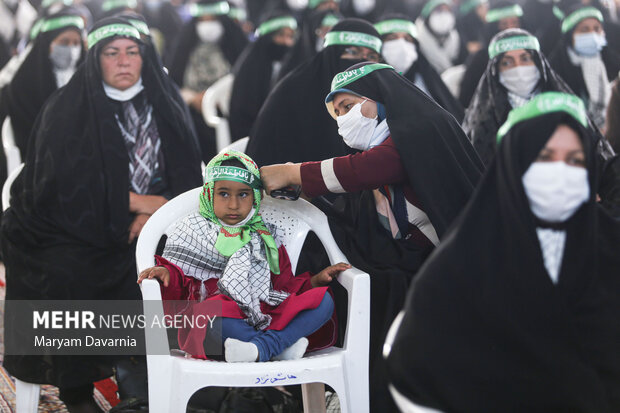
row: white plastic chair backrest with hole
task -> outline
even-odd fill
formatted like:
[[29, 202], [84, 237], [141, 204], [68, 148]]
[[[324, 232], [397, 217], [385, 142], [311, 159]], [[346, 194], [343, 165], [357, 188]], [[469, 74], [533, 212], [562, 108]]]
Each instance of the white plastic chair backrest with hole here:
[[[347, 291], [347, 323], [343, 348], [331, 347], [311, 354], [299, 360], [258, 363], [231, 363], [195, 360], [174, 355], [163, 355], [147, 354], [149, 385], [149, 399], [150, 411], [154, 413], [185, 412], [187, 402], [193, 393], [201, 388], [210, 386], [231, 387], [249, 387], [299, 384], [306, 390], [318, 383], [328, 383], [338, 394], [343, 412], [365, 413], [369, 410], [368, 366], [370, 286], [369, 275], [353, 268], [340, 274], [338, 281]], [[287, 248], [293, 268], [297, 266], [299, 255], [308, 231], [313, 231], [321, 241], [332, 264], [346, 260], [332, 237], [326, 217], [320, 210], [304, 200], [284, 201], [266, 197], [261, 204], [261, 213], [266, 222], [276, 225], [279, 236]], [[171, 231], [179, 219], [198, 210], [199, 187], [177, 196], [162, 207], [148, 220], [139, 237], [136, 252], [138, 273], [154, 265], [154, 253], [162, 234]], [[144, 300], [153, 300], [158, 303], [152, 315], [163, 317], [160, 286], [156, 280], [144, 280], [141, 285]], [[146, 332], [147, 353], [155, 342], [168, 342], [165, 331]], [[323, 410], [324, 406], [305, 404], [307, 411], [316, 412]]]
[[233, 142], [229, 145], [220, 150], [219, 153], [222, 153], [228, 150], [233, 150], [244, 153], [247, 147], [250, 137], [248, 136], [249, 137], [245, 137]]
[[[234, 74], [228, 74], [218, 80], [205, 91], [202, 102], [202, 113], [205, 120], [206, 124], [216, 130], [216, 150], [219, 151], [231, 143], [230, 131], [227, 119], [229, 112], [231, 94], [234, 78]], [[218, 109], [225, 116], [221, 118], [218, 113]]]
[[467, 67], [463, 64], [446, 69], [441, 75], [441, 78], [446, 85], [453, 96], [458, 99], [459, 93], [460, 95], [461, 83], [463, 78]]
[[3, 123], [2, 128], [2, 140], [3, 148], [5, 153], [7, 164], [7, 177], [13, 171], [22, 163], [20, 151], [15, 142], [14, 132], [12, 126], [10, 118], [6, 117]]
[[11, 186], [25, 165], [21, 162], [8, 176], [2, 188], [2, 211], [6, 211], [10, 205], [10, 196]]

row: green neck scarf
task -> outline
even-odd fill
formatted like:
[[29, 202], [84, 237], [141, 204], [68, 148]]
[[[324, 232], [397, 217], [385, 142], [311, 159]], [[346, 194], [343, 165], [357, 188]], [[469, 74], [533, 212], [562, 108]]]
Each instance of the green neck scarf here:
[[[243, 153], [235, 151], [227, 151], [214, 157], [206, 167], [205, 176], [205, 182], [200, 197], [200, 214], [217, 225], [221, 227], [215, 247], [223, 256], [229, 257], [249, 242], [254, 231], [261, 236], [265, 246], [266, 257], [271, 271], [275, 274], [280, 274], [278, 249], [273, 237], [265, 225], [259, 213], [261, 198], [261, 191], [262, 185], [258, 167], [252, 159]], [[238, 227], [230, 227], [220, 222], [214, 212], [213, 202], [215, 181], [229, 180], [243, 183], [252, 188], [254, 197], [252, 217], [244, 224]], [[246, 169], [221, 165], [221, 163], [230, 159], [237, 159], [244, 165]]]

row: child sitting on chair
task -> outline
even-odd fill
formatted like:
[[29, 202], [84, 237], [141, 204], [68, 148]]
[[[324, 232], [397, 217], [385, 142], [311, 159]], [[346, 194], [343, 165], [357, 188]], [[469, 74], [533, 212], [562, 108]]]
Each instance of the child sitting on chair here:
[[[262, 183], [257, 165], [244, 153], [229, 151], [213, 158], [206, 167], [205, 182], [200, 198], [200, 212], [189, 215], [180, 222], [168, 239], [162, 257], [156, 256], [157, 266], [145, 270], [140, 274], [138, 283], [147, 278], [156, 278], [163, 284], [162, 295], [164, 300], [194, 300], [202, 302], [218, 299], [222, 306], [222, 336], [225, 359], [229, 362], [242, 362], [299, 359], [306, 352], [309, 342], [306, 336], [313, 334], [311, 340], [313, 349], [325, 348], [335, 343], [336, 327], [333, 315], [334, 303], [326, 285], [342, 271], [351, 267], [347, 264], [341, 263], [326, 268], [316, 275], [306, 273], [296, 276], [292, 274], [290, 261], [284, 246], [279, 241], [276, 227], [264, 223], [259, 213]], [[189, 331], [179, 330], [179, 342], [181, 349], [197, 357], [204, 357], [204, 342], [207, 329], [194, 328]], [[192, 310], [195, 314], [201, 310], [198, 304]]]

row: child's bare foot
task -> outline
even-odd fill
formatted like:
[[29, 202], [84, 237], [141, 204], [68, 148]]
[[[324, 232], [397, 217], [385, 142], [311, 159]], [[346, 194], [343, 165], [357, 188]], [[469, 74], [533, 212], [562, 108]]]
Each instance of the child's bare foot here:
[[294, 360], [302, 358], [307, 349], [308, 343], [308, 338], [302, 337], [289, 347], [285, 349], [282, 353], [272, 358], [277, 361], [286, 360]]
[[233, 338], [227, 338], [224, 343], [225, 347], [225, 360], [228, 362], [253, 362], [258, 361], [258, 349], [256, 345], [252, 343], [248, 342], [241, 341]]

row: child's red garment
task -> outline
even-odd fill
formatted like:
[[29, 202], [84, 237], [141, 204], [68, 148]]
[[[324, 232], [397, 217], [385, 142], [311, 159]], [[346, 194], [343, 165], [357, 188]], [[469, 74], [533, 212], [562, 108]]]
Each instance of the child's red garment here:
[[[261, 311], [271, 316], [272, 320], [267, 329], [282, 330], [299, 312], [318, 307], [326, 293], [331, 293], [327, 287], [312, 288], [310, 279], [312, 274], [308, 272], [296, 276], [292, 273], [290, 260], [285, 247], [281, 246], [278, 250], [279, 255], [280, 275], [271, 273], [271, 281], [275, 290], [284, 291], [291, 293], [279, 306], [272, 306], [261, 302]], [[163, 301], [175, 301], [184, 300], [197, 302], [185, 312], [188, 316], [192, 314], [196, 315], [208, 313], [205, 305], [199, 304], [202, 281], [195, 278], [186, 276], [178, 266], [159, 256], [155, 256], [157, 265], [165, 267], [170, 272], [170, 279], [168, 287], [161, 286]], [[218, 279], [212, 278], [204, 282], [208, 297], [202, 302], [217, 300], [221, 302], [222, 308], [222, 317], [245, 319], [246, 316], [235, 301], [229, 297], [219, 293], [217, 285]], [[196, 357], [205, 358], [203, 343], [206, 335], [206, 328], [195, 328], [179, 329], [178, 342], [182, 350]], [[335, 311], [331, 319], [317, 331], [308, 337], [309, 341], [308, 350], [310, 351], [322, 349], [334, 345], [337, 337], [337, 319]]]

